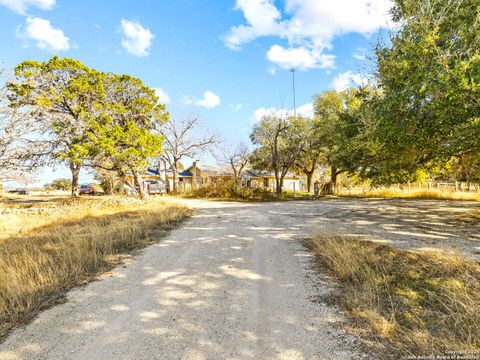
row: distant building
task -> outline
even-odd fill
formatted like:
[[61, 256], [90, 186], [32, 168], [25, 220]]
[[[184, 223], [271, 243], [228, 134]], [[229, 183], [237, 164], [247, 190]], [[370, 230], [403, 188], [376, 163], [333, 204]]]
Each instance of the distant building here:
[[[231, 168], [225, 165], [208, 165], [195, 161], [190, 167], [180, 172], [178, 176], [179, 192], [188, 191], [206, 185], [211, 184], [229, 179], [233, 179], [234, 174]], [[251, 187], [265, 189], [275, 192], [275, 177], [273, 172], [258, 171], [252, 170], [244, 170], [241, 176], [241, 185], [245, 187]], [[299, 177], [291, 173], [287, 173], [284, 179], [284, 190], [291, 191], [296, 191], [300, 190], [303, 183]], [[173, 189], [173, 173], [170, 171], [166, 171], [169, 189]]]
[[[276, 189], [275, 175], [273, 172], [261, 171], [250, 170], [246, 170], [242, 176], [246, 180], [245, 186], [266, 189], [273, 191], [277, 190]], [[290, 172], [285, 175], [283, 182], [283, 190], [288, 191], [297, 191], [302, 190], [303, 183], [302, 179]]]

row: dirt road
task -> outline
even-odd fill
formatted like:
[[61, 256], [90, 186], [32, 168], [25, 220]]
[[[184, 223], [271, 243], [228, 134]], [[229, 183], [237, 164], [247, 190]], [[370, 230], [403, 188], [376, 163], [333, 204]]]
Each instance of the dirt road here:
[[414, 248], [455, 247], [467, 256], [478, 257], [480, 243], [477, 226], [462, 224], [449, 218], [477, 205], [468, 203], [336, 199], [327, 201], [263, 203], [259, 204], [189, 201], [190, 205], [197, 208], [193, 218], [160, 242], [142, 251], [131, 264], [117, 269], [101, 280], [71, 291], [67, 302], [44, 312], [31, 324], [14, 332], [0, 347], [0, 359], [136, 359], [354, 359], [362, 356], [356, 345], [357, 339], [346, 335], [337, 324], [344, 320], [338, 310], [323, 303], [322, 298], [329, 290], [324, 278], [310, 270], [311, 257], [298, 240], [316, 230], [366, 235], [401, 246]]

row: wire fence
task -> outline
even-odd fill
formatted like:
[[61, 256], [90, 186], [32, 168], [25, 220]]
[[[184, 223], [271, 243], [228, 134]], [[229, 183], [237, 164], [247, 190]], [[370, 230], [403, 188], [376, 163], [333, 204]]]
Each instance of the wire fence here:
[[354, 192], [362, 191], [365, 192], [375, 190], [409, 191], [415, 191], [428, 190], [432, 191], [436, 190], [440, 191], [461, 192], [480, 192], [480, 183], [454, 181], [456, 182], [419, 182], [413, 183], [395, 184], [388, 186], [374, 186], [367, 184], [360, 185], [351, 183], [349, 184], [337, 184], [336, 189], [337, 193]]

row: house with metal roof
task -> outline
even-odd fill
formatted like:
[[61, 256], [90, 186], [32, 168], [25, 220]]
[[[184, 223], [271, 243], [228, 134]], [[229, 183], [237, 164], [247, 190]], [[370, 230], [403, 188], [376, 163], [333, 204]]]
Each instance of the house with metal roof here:
[[[242, 176], [245, 186], [271, 190], [272, 191], [276, 190], [275, 174], [273, 172], [265, 171], [259, 171], [248, 169], [250, 170], [246, 170]], [[304, 189], [304, 180], [293, 173], [289, 172], [285, 176], [283, 182], [283, 189], [286, 191], [298, 191]]]
[[[182, 192], [197, 188], [205, 185], [223, 181], [234, 178], [234, 174], [231, 168], [226, 165], [211, 165], [203, 164], [196, 160], [190, 167], [180, 172], [178, 177], [179, 191]], [[267, 189], [275, 192], [275, 176], [273, 172], [246, 170], [242, 173], [241, 180], [241, 185], [247, 187], [251, 187]], [[296, 191], [300, 190], [303, 183], [299, 177], [292, 173], [287, 173], [284, 179], [284, 189], [288, 191]], [[167, 174], [167, 178], [169, 182], [169, 189], [173, 189], [173, 174], [170, 170]]]
[[[181, 192], [186, 191], [200, 187], [204, 185], [222, 181], [233, 178], [233, 171], [226, 166], [220, 165], [212, 165], [200, 164], [199, 161], [195, 161], [189, 168], [185, 169], [178, 174], [179, 191]], [[169, 188], [173, 189], [173, 173], [170, 171], [167, 172], [167, 178], [169, 182]]]

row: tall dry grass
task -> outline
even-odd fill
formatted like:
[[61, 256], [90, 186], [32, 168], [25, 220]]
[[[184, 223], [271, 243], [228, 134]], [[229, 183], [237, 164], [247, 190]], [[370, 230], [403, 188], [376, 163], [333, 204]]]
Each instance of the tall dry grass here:
[[153, 200], [144, 202], [132, 199], [124, 199], [55, 200], [46, 203], [16, 204], [4, 204], [0, 208], [0, 340], [11, 328], [28, 321], [42, 309], [57, 301], [63, 291], [92, 279], [101, 272], [114, 266], [117, 262], [119, 254], [141, 247], [159, 239], [161, 233], [189, 215], [189, 209], [172, 202]]
[[419, 253], [397, 249], [367, 241], [343, 237], [318, 236], [305, 242], [313, 250], [322, 264], [327, 267], [342, 285], [334, 295], [334, 299], [347, 309], [360, 329], [364, 329], [384, 346], [381, 352], [382, 358], [398, 358], [402, 355], [420, 355], [443, 354], [447, 350], [457, 350], [480, 349], [480, 264], [470, 260], [431, 253]]
[[342, 188], [336, 195], [343, 197], [357, 197], [387, 198], [406, 198], [429, 199], [450, 200], [473, 201], [480, 201], [480, 192], [476, 191], [456, 191], [449, 189], [413, 189], [409, 190], [407, 189], [387, 188], [367, 189], [355, 188], [351, 190]]

